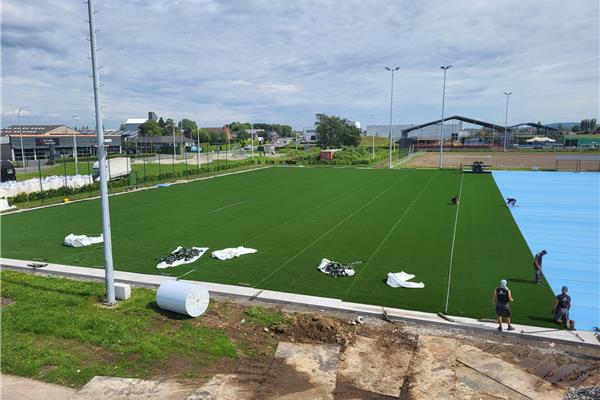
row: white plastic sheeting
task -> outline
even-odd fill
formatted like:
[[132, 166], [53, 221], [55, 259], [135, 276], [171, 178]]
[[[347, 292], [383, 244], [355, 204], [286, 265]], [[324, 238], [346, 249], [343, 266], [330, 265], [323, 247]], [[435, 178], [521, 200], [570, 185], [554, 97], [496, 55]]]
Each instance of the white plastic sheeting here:
[[[13, 197], [21, 193], [27, 193], [38, 192], [41, 190], [58, 189], [65, 186], [65, 176], [50, 176], [48, 177], [42, 178], [40, 187], [40, 178], [35, 178], [22, 181], [9, 181], [0, 183], [0, 197]], [[93, 183], [91, 175], [74, 175], [66, 177], [66, 186], [73, 188], [77, 188]]]
[[[327, 265], [332, 262], [332, 261], [326, 258], [323, 258], [317, 268], [320, 271], [329, 275], [329, 273], [326, 269]], [[346, 268], [348, 269], [344, 269], [346, 276], [352, 276], [355, 274], [355, 270], [353, 269], [354, 268], [350, 269]]]
[[202, 315], [207, 309], [209, 302], [209, 293], [207, 288], [198, 284], [194, 284], [175, 280], [169, 280], [160, 285], [157, 292], [156, 299], [158, 306], [162, 309], [194, 317]]
[[[165, 261], [161, 262], [162, 263], [157, 264], [156, 268], [161, 269], [183, 265], [192, 263], [196, 261], [203, 256], [205, 252], [210, 248], [207, 247], [191, 247], [194, 249], [199, 251], [198, 255], [188, 260], [182, 259], [177, 260], [170, 264]], [[184, 247], [178, 246], [171, 254], [175, 253]]]
[[388, 285], [394, 288], [400, 288], [398, 287], [407, 288], [423, 288], [425, 287], [424, 283], [420, 282], [419, 283], [413, 282], [408, 282], [415, 277], [415, 275], [406, 273], [402, 271], [398, 273], [388, 273], [387, 284]]
[[103, 242], [103, 234], [97, 237], [90, 237], [86, 235], [80, 235], [70, 234], [65, 237], [64, 242], [64, 246], [75, 247], [81, 247], [88, 246], [94, 244]]
[[13, 205], [11, 206], [9, 205], [7, 199], [3, 198], [0, 198], [0, 212], [3, 211], [9, 210], [15, 208], [17, 207]]
[[226, 248], [221, 250], [213, 251], [211, 256], [220, 260], [226, 260], [241, 256], [241, 255], [257, 253], [257, 249], [248, 248], [242, 247], [244, 246], [240, 246], [236, 248]]

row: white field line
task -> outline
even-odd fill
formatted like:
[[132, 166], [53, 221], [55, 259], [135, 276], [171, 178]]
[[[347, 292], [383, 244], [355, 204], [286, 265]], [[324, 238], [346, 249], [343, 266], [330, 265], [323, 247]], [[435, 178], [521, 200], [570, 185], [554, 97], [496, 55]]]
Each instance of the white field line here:
[[399, 183], [405, 180], [409, 176], [414, 172], [412, 170], [402, 178], [398, 180], [389, 186], [384, 190], [377, 195], [372, 198], [366, 203], [347, 216], [331, 228], [310, 243], [267, 275], [255, 285], [258, 286], [273, 275], [290, 262], [295, 259], [301, 254], [308, 249], [318, 242], [327, 235], [347, 221], [363, 209], [368, 206]]
[[461, 174], [461, 179], [459, 193], [459, 201], [457, 207], [454, 224], [452, 241], [450, 257], [449, 265], [448, 278], [447, 291], [445, 303], [444, 314], [445, 312], [447, 315], [449, 298], [450, 291], [451, 277], [453, 262], [453, 257], [455, 245], [455, 241], [457, 225], [459, 212], [460, 208], [460, 204], [462, 203], [462, 191], [463, 185], [464, 173]]
[[[168, 182], [169, 185], [183, 184], [201, 180], [212, 179], [225, 176], [232, 175], [254, 171], [270, 168], [272, 166], [265, 166], [261, 167], [227, 173], [186, 180], [178, 180], [174, 182]], [[22, 209], [18, 209], [13, 211], [0, 213], [3, 216], [23, 212], [46, 208], [59, 206], [98, 199], [101, 196], [92, 197], [70, 201], [66, 203], [59, 203]], [[109, 194], [109, 197], [117, 196], [146, 190], [157, 189], [156, 185], [160, 183], [155, 185], [116, 193]]]
[[213, 212], [217, 212], [227, 208], [231, 207], [245, 203], [245, 201], [243, 200], [241, 200], [221, 207], [213, 210]]
[[[370, 262], [380, 250], [408, 213], [416, 203], [425, 191], [429, 186], [433, 179], [438, 174], [439, 170], [431, 176], [427, 183], [421, 190], [412, 202], [399, 218], [379, 244], [367, 260], [367, 262]], [[364, 268], [357, 273], [352, 282], [347, 288], [344, 293], [346, 294], [352, 287], [356, 283], [361, 272], [364, 271]]]

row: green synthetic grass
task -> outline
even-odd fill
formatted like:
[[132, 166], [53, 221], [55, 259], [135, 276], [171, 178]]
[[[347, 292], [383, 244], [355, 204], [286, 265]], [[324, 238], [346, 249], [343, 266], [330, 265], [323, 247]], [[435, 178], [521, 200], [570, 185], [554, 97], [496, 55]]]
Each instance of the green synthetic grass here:
[[108, 309], [100, 305], [104, 288], [102, 284], [47, 277], [42, 277], [5, 270], [0, 272], [2, 280], [1, 296], [11, 298], [15, 303], [3, 306], [1, 332], [2, 373], [18, 375], [71, 386], [81, 386], [97, 375], [144, 378], [165, 374], [164, 367], [175, 358], [190, 360], [190, 372], [220, 359], [238, 356], [236, 349], [224, 331], [194, 325], [194, 320], [173, 314], [161, 319], [155, 304], [156, 292], [146, 289], [134, 289], [130, 300], [121, 303], [113, 309]]
[[[462, 175], [456, 171], [283, 168], [276, 167], [203, 181], [111, 197], [111, 210], [115, 269], [153, 274], [168, 273], [176, 276], [194, 270], [185, 278], [337, 298], [349, 301], [434, 312], [444, 311], [456, 208], [448, 204], [451, 197], [459, 192]], [[491, 175], [465, 174], [456, 237], [450, 289], [449, 314], [493, 319], [492, 292], [501, 278], [508, 279], [514, 297], [513, 320], [520, 323], [548, 325], [545, 315], [552, 305], [552, 294], [547, 284], [532, 286], [531, 255], [498, 190]], [[23, 259], [42, 259], [69, 265], [98, 266], [103, 264], [102, 246], [75, 249], [62, 246], [63, 239], [69, 233], [99, 235], [101, 227], [99, 202], [95, 200], [2, 216], [2, 257]], [[155, 269], [156, 260], [179, 246], [209, 246], [212, 250], [243, 245], [258, 249], [258, 253], [227, 261], [219, 261], [206, 255], [194, 264], [166, 270]], [[332, 278], [315, 269], [322, 257], [342, 262], [363, 261], [353, 278]], [[414, 281], [426, 283], [424, 289], [393, 289], [385, 285], [387, 273], [403, 271], [417, 275]]]

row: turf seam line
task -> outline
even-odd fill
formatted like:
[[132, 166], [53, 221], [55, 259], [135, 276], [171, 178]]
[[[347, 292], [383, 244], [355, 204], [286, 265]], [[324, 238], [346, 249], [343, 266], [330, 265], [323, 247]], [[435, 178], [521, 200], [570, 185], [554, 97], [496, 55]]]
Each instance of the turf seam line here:
[[274, 270], [266, 276], [256, 284], [257, 286], [261, 284], [286, 265], [315, 244], [327, 235], [343, 224], [363, 209], [372, 203], [399, 183], [403, 181], [415, 171], [411, 171], [402, 178], [398, 180], [389, 186], [384, 190], [357, 209], [324, 233], [321, 235], [308, 245], [306, 246], [293, 256], [287, 260]]
[[460, 209], [460, 206], [462, 202], [462, 192], [464, 176], [464, 173], [461, 173], [461, 179], [459, 193], [458, 197], [459, 199], [455, 216], [455, 220], [454, 224], [452, 241], [451, 248], [449, 264], [448, 278], [447, 291], [445, 303], [444, 313], [448, 313], [448, 306], [450, 289], [452, 268], [453, 262], [453, 257], [455, 245], [456, 229], [457, 229], [458, 217]]
[[213, 210], [213, 212], [217, 212], [230, 207], [244, 203], [246, 202], [242, 200], [235, 202], [221, 207]]
[[[388, 232], [367, 260], [367, 263], [371, 261], [380, 250], [391, 235], [399, 225], [418, 200], [429, 186], [433, 179], [438, 175], [439, 171], [432, 175], [429, 179], [426, 185], [424, 185], [422, 189], [396, 222]], [[345, 296], [348, 292], [358, 280], [360, 274], [367, 268], [361, 268], [345, 291], [343, 292]]]

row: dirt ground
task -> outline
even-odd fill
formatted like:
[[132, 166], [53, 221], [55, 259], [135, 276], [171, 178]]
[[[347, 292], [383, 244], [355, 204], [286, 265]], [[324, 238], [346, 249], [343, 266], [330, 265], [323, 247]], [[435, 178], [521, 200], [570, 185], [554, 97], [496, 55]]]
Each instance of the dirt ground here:
[[[445, 167], [459, 167], [461, 163], [468, 165], [475, 161], [482, 161], [487, 165], [491, 164], [494, 168], [501, 169], [556, 169], [556, 162], [555, 157], [559, 154], [576, 154], [574, 153], [544, 153], [522, 152], [448, 152], [444, 154], [444, 163]], [[403, 165], [413, 167], [425, 167], [436, 168], [439, 164], [439, 153], [435, 152], [426, 152], [413, 158]], [[595, 161], [581, 161], [581, 171], [598, 171], [600, 167], [599, 162]], [[571, 161], [561, 160], [559, 163], [559, 170], [576, 170], [576, 161]]]
[[[223, 329], [238, 347], [240, 358], [222, 360], [192, 374], [179, 359], [176, 365], [162, 365], [154, 379], [175, 379], [187, 385], [204, 385], [213, 395], [221, 390], [234, 390], [236, 398], [260, 399], [275, 398], [297, 399], [314, 395], [318, 398], [347, 399], [426, 399], [436, 392], [442, 397], [451, 394], [446, 398], [477, 398], [478, 393], [486, 393], [493, 398], [561, 398], [568, 387], [600, 386], [600, 349], [537, 341], [458, 329], [430, 327], [402, 322], [389, 323], [374, 317], [366, 317], [364, 324], [357, 324], [354, 315], [319, 312], [285, 312], [285, 321], [267, 328], [247, 321], [248, 304], [220, 300], [215, 302], [208, 312], [196, 320], [198, 326]], [[307, 362], [291, 362], [276, 356], [285, 342], [289, 345], [300, 344], [325, 345], [339, 348], [339, 361], [336, 357], [337, 378], [331, 396], [316, 395], [324, 391], [314, 377], [324, 372], [311, 375]], [[530, 384], [518, 395], [497, 382], [492, 372], [496, 369], [516, 372], [512, 380], [515, 386]], [[476, 364], [484, 359], [483, 366], [495, 365], [491, 371], [479, 371]], [[169, 317], [161, 314], [159, 323], [169, 323]], [[160, 371], [170, 371], [169, 376], [162, 375]]]

